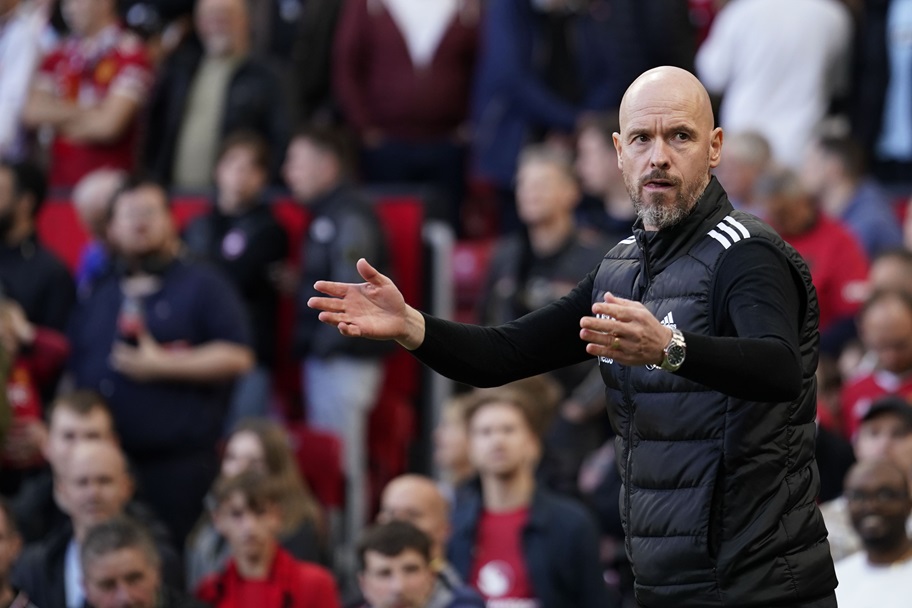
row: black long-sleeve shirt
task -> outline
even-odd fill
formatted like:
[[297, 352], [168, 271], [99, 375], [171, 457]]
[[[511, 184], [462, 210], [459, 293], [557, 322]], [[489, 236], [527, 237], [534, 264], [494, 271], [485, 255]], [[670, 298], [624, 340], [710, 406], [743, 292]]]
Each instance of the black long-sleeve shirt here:
[[[746, 241], [731, 249], [720, 262], [715, 277], [710, 302], [715, 335], [711, 336], [695, 334], [682, 329], [687, 347], [686, 360], [677, 374], [728, 395], [759, 401], [777, 402], [795, 398], [800, 393], [802, 376], [799, 349], [799, 327], [803, 314], [799, 286], [783, 253], [758, 239]], [[425, 342], [413, 353], [428, 366], [455, 380], [477, 386], [497, 386], [517, 379], [593, 358], [585, 349], [587, 343], [580, 338], [580, 318], [590, 315], [595, 268], [566, 297], [510, 323], [495, 327], [483, 327], [456, 323], [426, 316]]]

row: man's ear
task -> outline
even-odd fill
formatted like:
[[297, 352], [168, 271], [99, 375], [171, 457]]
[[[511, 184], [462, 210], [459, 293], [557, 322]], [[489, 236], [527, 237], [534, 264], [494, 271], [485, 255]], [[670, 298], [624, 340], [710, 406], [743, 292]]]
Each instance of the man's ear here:
[[724, 139], [722, 128], [717, 127], [711, 132], [710, 141], [710, 152], [709, 159], [711, 168], [714, 168], [718, 166], [721, 160], [723, 139]]
[[614, 132], [612, 135], [612, 140], [616, 151], [617, 157], [617, 162], [619, 170], [623, 171], [623, 161], [622, 150], [623, 146], [620, 133]]

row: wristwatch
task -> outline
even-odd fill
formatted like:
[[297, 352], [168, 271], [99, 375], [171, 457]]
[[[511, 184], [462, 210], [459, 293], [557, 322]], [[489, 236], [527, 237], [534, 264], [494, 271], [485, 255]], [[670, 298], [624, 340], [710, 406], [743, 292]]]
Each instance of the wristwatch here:
[[659, 367], [665, 371], [676, 372], [684, 362], [686, 353], [686, 346], [683, 334], [678, 329], [672, 328], [672, 337], [668, 344], [664, 349], [664, 357]]

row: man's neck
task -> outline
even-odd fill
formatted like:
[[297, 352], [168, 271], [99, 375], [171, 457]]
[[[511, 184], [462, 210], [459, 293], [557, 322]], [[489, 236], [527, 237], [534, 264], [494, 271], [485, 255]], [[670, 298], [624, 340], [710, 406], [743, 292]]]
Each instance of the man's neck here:
[[882, 566], [886, 566], [912, 558], [912, 541], [906, 536], [900, 544], [892, 548], [880, 550], [868, 550], [867, 555], [868, 562], [873, 565]]
[[481, 482], [484, 507], [487, 511], [497, 513], [508, 512], [527, 507], [531, 504], [535, 488], [535, 481], [531, 470], [521, 469], [508, 476], [481, 475]]
[[857, 188], [857, 184], [849, 180], [840, 180], [840, 181], [832, 183], [820, 194], [819, 199], [822, 209], [831, 217], [840, 218], [848, 206]]
[[277, 551], [277, 543], [273, 542], [261, 553], [256, 555], [238, 555], [235, 559], [238, 571], [242, 577], [247, 580], [265, 580], [269, 578], [270, 573], [274, 558]]
[[572, 216], [556, 216], [545, 221], [528, 227], [530, 245], [536, 257], [541, 258], [553, 255], [561, 249], [573, 233], [575, 229], [575, 223]]
[[12, 602], [15, 596], [15, 592], [7, 580], [3, 580], [5, 581], [0, 582], [0, 606], [4, 607], [8, 607]]
[[115, 17], [109, 17], [94, 24], [85, 32], [83, 34], [82, 38], [85, 40], [91, 40], [95, 38], [110, 26], [114, 25], [118, 22]]

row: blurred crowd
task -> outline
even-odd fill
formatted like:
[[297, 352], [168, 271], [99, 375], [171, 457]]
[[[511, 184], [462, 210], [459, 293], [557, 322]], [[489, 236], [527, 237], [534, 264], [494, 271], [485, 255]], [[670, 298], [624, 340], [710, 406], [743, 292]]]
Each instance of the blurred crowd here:
[[[695, 72], [712, 96], [725, 137], [717, 178], [736, 207], [768, 221], [809, 263], [820, 307], [817, 463], [841, 606], [890, 606], [908, 590], [912, 556], [912, 204], [912, 0], [0, 0], [0, 380], [8, 389], [0, 395], [0, 607], [75, 608], [209, 606], [624, 608], [635, 606], [618, 505], [621, 488], [597, 366], [580, 365], [492, 390], [457, 386], [445, 402], [407, 404], [439, 411], [429, 459], [388, 473], [379, 487], [371, 475], [370, 416], [388, 379], [389, 345], [344, 337], [307, 307], [316, 279], [360, 282], [354, 263], [363, 256], [383, 272], [396, 272], [390, 234], [378, 214], [372, 193], [387, 188], [419, 193], [427, 215], [455, 235], [455, 315], [462, 321], [503, 324], [563, 296], [630, 231], [635, 217], [614, 148], [621, 95], [641, 71], [670, 64]], [[69, 205], [88, 241], [76, 264], [66, 265], [38, 229], [50, 205]], [[307, 227], [299, 247], [276, 200], [287, 200], [306, 214]], [[188, 196], [205, 204], [190, 221], [177, 221], [171, 200]], [[337, 469], [341, 486], [325, 492], [313, 470]], [[285, 360], [294, 362], [291, 384], [276, 379]]]

